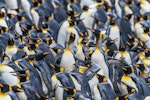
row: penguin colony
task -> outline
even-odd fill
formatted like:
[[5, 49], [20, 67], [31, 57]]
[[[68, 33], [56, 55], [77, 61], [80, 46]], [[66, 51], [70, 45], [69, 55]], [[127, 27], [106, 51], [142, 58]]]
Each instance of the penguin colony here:
[[150, 100], [150, 0], [0, 0], [0, 100]]

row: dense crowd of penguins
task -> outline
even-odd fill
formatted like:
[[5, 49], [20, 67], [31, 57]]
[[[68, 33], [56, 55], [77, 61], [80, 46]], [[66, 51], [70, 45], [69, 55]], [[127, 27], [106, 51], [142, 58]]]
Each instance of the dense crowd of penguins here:
[[150, 100], [150, 25], [150, 0], [0, 0], [0, 100]]

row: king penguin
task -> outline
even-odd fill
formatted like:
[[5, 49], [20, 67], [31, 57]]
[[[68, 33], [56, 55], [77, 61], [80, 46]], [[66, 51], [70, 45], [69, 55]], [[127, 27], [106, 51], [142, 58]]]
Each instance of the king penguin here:
[[12, 60], [12, 56], [17, 53], [17, 49], [18, 50], [15, 43], [14, 39], [10, 37], [8, 40], [8, 45], [5, 50], [5, 54], [9, 57], [10, 60]]
[[[71, 35], [70, 33], [70, 38], [68, 42], [68, 47], [65, 48], [67, 49], [65, 49], [60, 62], [60, 67], [62, 67], [67, 71], [71, 71], [72, 69], [72, 65], [75, 64], [75, 59], [73, 53], [72, 53], [70, 45], [74, 42], [75, 38], [75, 35]], [[69, 62], [68, 63], [68, 61], [69, 61]]]
[[120, 30], [118, 26], [116, 25], [115, 21], [116, 21], [114, 17], [112, 17], [110, 21], [110, 26], [108, 34], [109, 37], [113, 40], [117, 39], [117, 41], [115, 43], [118, 49], [119, 49], [120, 43]]

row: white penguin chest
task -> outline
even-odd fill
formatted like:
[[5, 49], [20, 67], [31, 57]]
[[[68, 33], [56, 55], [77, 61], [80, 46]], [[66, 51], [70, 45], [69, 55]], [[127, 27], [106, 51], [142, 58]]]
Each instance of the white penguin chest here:
[[17, 53], [17, 47], [13, 46], [14, 47], [7, 47], [5, 51], [5, 54], [11, 59], [12, 56]]
[[78, 49], [76, 53], [76, 57], [79, 59], [84, 61], [85, 57], [84, 53], [83, 53], [82, 49]]
[[62, 54], [62, 59], [60, 65], [62, 67], [66, 69], [67, 70], [71, 69], [71, 67], [75, 62], [74, 56], [73, 56], [72, 52], [68, 51], [70, 52], [64, 52], [63, 56]]

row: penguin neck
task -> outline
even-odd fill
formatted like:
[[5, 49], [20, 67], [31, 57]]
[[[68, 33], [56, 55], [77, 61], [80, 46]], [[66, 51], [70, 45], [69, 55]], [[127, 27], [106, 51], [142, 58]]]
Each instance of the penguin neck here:
[[67, 97], [67, 100], [75, 100], [71, 97]]
[[78, 49], [82, 49], [82, 44], [80, 42], [77, 46]]
[[9, 45], [8, 48], [10, 49], [16, 46], [14, 45]]
[[3, 20], [3, 17], [0, 17], [0, 20]]
[[65, 50], [65, 52], [70, 52], [70, 45], [68, 45], [68, 46]]
[[97, 43], [95, 47], [95, 50], [99, 50], [98, 43]]
[[46, 29], [42, 29], [42, 33], [47, 33], [47, 30]]

